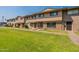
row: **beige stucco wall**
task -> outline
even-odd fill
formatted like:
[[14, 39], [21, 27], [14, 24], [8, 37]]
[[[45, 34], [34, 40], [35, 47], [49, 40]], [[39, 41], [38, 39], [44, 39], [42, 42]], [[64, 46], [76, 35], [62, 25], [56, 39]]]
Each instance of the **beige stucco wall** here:
[[73, 31], [79, 31], [79, 15], [75, 16], [71, 16], [72, 20], [73, 20], [72, 27]]
[[64, 30], [64, 25], [62, 24], [62, 20], [61, 22], [56, 22], [56, 30]]

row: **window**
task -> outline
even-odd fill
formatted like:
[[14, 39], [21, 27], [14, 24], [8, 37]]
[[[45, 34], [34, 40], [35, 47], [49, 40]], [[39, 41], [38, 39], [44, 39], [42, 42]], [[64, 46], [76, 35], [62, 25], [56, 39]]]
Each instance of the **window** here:
[[39, 17], [44, 17], [44, 14], [39, 14]]
[[40, 15], [36, 15], [36, 18], [40, 17], [38, 16]]
[[58, 14], [58, 12], [50, 12], [50, 16], [57, 16]]
[[78, 10], [69, 10], [67, 13], [68, 15], [77, 14], [78, 14]]
[[33, 16], [33, 19], [37, 18], [35, 17], [37, 16]]
[[54, 22], [49, 22], [51, 23], [47, 23], [47, 27], [57, 28], [56, 27], [56, 23]]
[[29, 19], [29, 17], [26, 17], [26, 19]]

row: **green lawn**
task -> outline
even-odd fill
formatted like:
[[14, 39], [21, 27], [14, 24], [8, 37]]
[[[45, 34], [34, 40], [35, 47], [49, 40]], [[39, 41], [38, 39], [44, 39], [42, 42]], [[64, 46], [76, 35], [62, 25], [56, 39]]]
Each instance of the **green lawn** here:
[[41, 52], [39, 51], [43, 52], [42, 51], [44, 52], [55, 51], [79, 51], [79, 46], [73, 44], [69, 39], [67, 35], [60, 35], [50, 34], [38, 32], [32, 32], [28, 31], [16, 30], [12, 29], [0, 28], [0, 51], [10, 51], [14, 52], [12, 51], [19, 52], [21, 51], [22, 53], [23, 51], [26, 52], [24, 51], [32, 52], [30, 51], [35, 52], [33, 51], [37, 52]]
[[59, 33], [67, 35], [68, 33], [66, 31], [60, 30], [46, 30], [44, 31], [55, 33]]
[[77, 32], [75, 33], [79, 35], [79, 32]]

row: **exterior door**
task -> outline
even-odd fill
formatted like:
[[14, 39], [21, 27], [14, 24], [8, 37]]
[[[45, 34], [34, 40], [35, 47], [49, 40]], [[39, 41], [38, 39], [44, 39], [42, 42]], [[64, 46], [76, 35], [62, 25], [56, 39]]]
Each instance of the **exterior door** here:
[[72, 22], [66, 22], [66, 30], [70, 30], [68, 31], [72, 30]]

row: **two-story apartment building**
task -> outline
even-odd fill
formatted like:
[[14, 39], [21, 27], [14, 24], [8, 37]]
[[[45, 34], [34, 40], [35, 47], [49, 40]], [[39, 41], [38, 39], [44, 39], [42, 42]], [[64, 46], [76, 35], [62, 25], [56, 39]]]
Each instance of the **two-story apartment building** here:
[[18, 28], [23, 28], [24, 26], [24, 17], [20, 16], [17, 16], [15, 20], [15, 25], [14, 26]]
[[8, 19], [7, 22], [8, 26], [10, 27], [23, 28], [24, 26], [24, 17], [20, 16], [15, 17], [17, 18]]
[[7, 22], [7, 26], [10, 27], [14, 27], [15, 19], [16, 18], [11, 18], [13, 19], [8, 19]]
[[39, 13], [37, 13], [27, 16], [26, 16], [25, 20], [26, 18], [26, 24], [28, 24], [29, 28], [32, 29], [54, 29], [63, 30], [63, 25], [61, 24], [62, 18], [62, 11], [61, 10], [47, 9]]
[[[66, 30], [75, 31], [79, 31], [79, 7], [74, 7], [76, 8], [70, 8], [56, 9], [46, 9], [41, 12], [30, 15], [23, 16], [22, 19], [19, 19], [20, 20], [16, 22], [16, 21], [14, 22], [18, 24], [18, 26], [21, 26], [21, 25], [22, 24], [22, 27], [23, 26], [26, 27], [28, 27], [30, 29], [46, 29], [59, 30]], [[21, 22], [20, 21], [22, 20], [24, 22], [21, 23]]]

